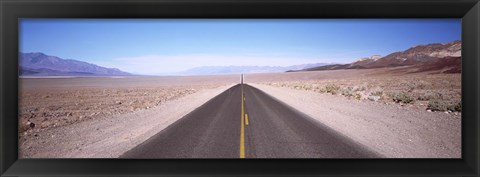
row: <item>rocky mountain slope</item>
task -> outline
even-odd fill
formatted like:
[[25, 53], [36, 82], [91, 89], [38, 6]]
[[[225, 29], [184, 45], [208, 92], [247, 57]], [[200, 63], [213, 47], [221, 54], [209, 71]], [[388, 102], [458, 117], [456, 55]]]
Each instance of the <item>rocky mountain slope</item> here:
[[130, 73], [124, 72], [118, 69], [114, 68], [108, 68], [99, 66], [89, 63], [81, 61], [70, 59], [63, 59], [55, 56], [51, 56], [41, 53], [37, 52], [35, 53], [19, 53], [19, 75], [24, 76], [122, 76], [131, 75]]
[[461, 71], [461, 41], [455, 41], [448, 43], [436, 43], [425, 45], [418, 45], [403, 51], [396, 52], [383, 57], [376, 55], [367, 58], [363, 58], [349, 64], [339, 64], [308, 68], [300, 71], [334, 70], [341, 69], [359, 69], [382, 68], [386, 67], [409, 66], [416, 68], [418, 72], [436, 70], [440, 70], [445, 73], [457, 73]]

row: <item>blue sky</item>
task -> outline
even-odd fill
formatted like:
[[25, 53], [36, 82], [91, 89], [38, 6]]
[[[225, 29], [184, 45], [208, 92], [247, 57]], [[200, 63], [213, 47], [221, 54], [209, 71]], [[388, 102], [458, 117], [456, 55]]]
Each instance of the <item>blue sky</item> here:
[[434, 43], [443, 43], [461, 39], [461, 19], [318, 19], [306, 20], [292, 19], [288, 20], [256, 19], [219, 19], [215, 20], [175, 19], [97, 19], [93, 20], [77, 19], [21, 19], [20, 24], [20, 52], [39, 52], [68, 59], [76, 59], [108, 67], [113, 67], [136, 74], [154, 74], [176, 72], [199, 66], [244, 65], [257, 65], [284, 66], [309, 63], [348, 63], [363, 57], [374, 55], [387, 55], [393, 52], [404, 50], [416, 45]]

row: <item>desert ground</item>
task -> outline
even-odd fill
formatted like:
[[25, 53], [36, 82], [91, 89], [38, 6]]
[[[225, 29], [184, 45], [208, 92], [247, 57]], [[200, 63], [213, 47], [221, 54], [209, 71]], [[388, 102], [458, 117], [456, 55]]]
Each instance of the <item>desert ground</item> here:
[[[300, 72], [283, 73], [246, 74], [244, 78], [246, 82], [355, 141], [376, 151], [386, 157], [392, 158], [403, 157], [411, 158], [426, 157], [461, 158], [461, 74], [407, 73], [400, 67], [394, 68]], [[240, 82], [240, 75], [213, 76], [129, 77], [51, 78], [21, 78], [19, 89], [19, 158], [48, 158], [87, 157], [92, 158], [117, 157], [156, 134], [209, 100], [234, 85]]]
[[67, 157], [89, 157], [93, 158], [110, 157], [115, 157], [145, 140], [223, 91], [240, 79], [238, 75], [228, 75], [224, 76], [194, 77], [87, 77], [73, 78], [69, 77], [51, 78], [21, 78], [19, 82], [19, 157], [25, 158], [32, 157], [54, 157], [58, 158]]
[[342, 96], [361, 100], [366, 99], [378, 102], [389, 104], [397, 103], [401, 105], [429, 111], [439, 111], [457, 114], [461, 112], [461, 74], [440, 74], [432, 72], [412, 73], [408, 73], [407, 67], [398, 67], [394, 68], [365, 69], [357, 70], [341, 70], [300, 72], [288, 73], [273, 73], [245, 75], [247, 81], [266, 85], [296, 89]]

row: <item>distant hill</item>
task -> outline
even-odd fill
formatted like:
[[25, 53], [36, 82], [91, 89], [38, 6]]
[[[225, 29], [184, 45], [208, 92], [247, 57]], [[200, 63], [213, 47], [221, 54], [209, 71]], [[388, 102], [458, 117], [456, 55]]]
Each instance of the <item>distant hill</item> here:
[[71, 59], [63, 59], [55, 56], [51, 56], [41, 53], [37, 52], [35, 53], [19, 53], [19, 75], [22, 76], [122, 76], [131, 75], [130, 73], [124, 72], [118, 69], [114, 68], [108, 68], [85, 62]]
[[340, 64], [330, 65], [308, 68], [295, 71], [312, 71], [327, 70], [350, 69], [359, 69], [382, 68], [386, 67], [409, 66], [417, 68], [419, 72], [425, 71], [440, 70], [444, 71], [445, 73], [460, 72], [461, 70], [461, 41], [454, 41], [452, 42], [443, 44], [439, 43], [435, 43], [426, 45], [418, 45], [403, 51], [393, 53], [383, 57], [377, 55], [366, 58], [363, 58], [349, 64]]
[[317, 63], [313, 64], [309, 64], [295, 65], [283, 67], [279, 66], [205, 66], [192, 68], [182, 72], [178, 73], [180, 75], [214, 75], [224, 74], [257, 73], [266, 73], [279, 72], [283, 72], [291, 70], [300, 70], [302, 69], [314, 67], [328, 65], [328, 63]]

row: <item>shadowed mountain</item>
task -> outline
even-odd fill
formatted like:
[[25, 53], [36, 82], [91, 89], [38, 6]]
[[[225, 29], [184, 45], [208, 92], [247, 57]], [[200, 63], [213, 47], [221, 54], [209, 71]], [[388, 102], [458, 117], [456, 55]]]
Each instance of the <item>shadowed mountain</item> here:
[[118, 69], [114, 68], [108, 68], [81, 61], [70, 59], [64, 59], [54, 56], [49, 56], [42, 53], [35, 52], [37, 53], [19, 53], [19, 75], [24, 76], [122, 76], [131, 75], [130, 73], [124, 72]]
[[296, 71], [312, 71], [327, 70], [350, 69], [362, 69], [379, 68], [403, 66], [412, 66], [412, 68], [417, 68], [418, 72], [438, 70], [442, 70], [443, 73], [459, 73], [461, 70], [461, 41], [455, 41], [443, 44], [439, 43], [435, 43], [426, 45], [421, 45], [415, 46], [404, 51], [396, 52], [383, 57], [376, 55], [367, 58], [363, 58], [349, 64], [340, 64], [321, 66]]
[[398, 73], [418, 73], [422, 72], [439, 73], [461, 73], [461, 58], [459, 57], [446, 57], [439, 60], [434, 60], [415, 65], [411, 66], [404, 67], [400, 67], [393, 70], [391, 71]]

